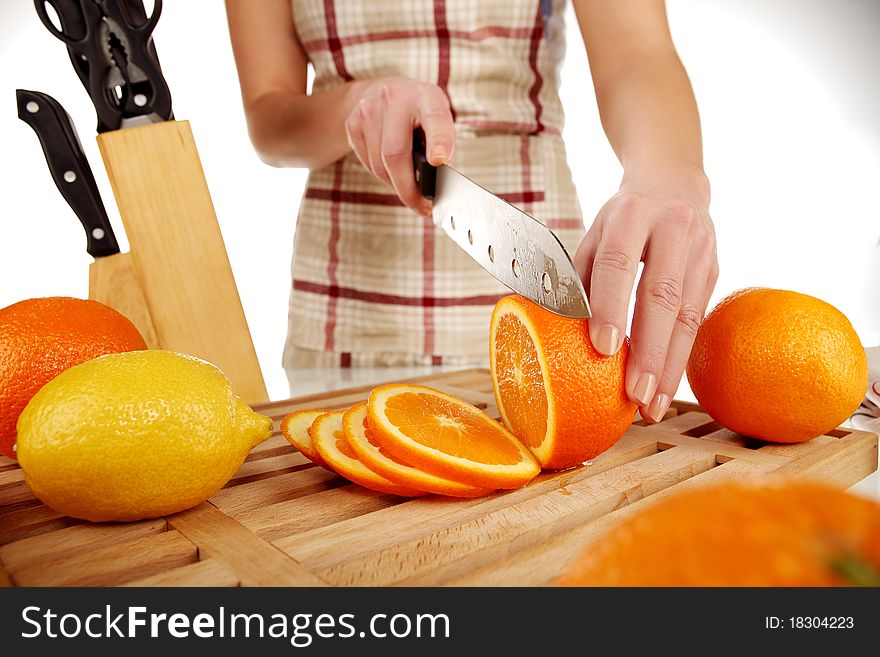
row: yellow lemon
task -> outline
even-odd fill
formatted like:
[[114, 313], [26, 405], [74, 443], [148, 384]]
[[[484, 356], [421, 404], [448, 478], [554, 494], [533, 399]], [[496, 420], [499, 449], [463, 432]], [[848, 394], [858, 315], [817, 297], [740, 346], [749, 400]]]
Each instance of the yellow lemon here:
[[228, 481], [252, 448], [270, 436], [273, 420], [255, 412], [233, 393], [229, 379], [214, 365], [193, 357], [160, 350], [145, 350], [101, 356], [66, 370], [41, 388], [26, 406], [18, 421], [18, 458], [27, 483], [39, 499], [62, 514], [93, 521], [128, 521], [162, 516], [192, 507], [212, 495]]

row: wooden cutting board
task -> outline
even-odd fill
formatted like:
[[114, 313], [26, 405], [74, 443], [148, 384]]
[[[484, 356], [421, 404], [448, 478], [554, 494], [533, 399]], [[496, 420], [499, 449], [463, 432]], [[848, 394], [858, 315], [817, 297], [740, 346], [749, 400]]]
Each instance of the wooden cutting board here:
[[[663, 422], [648, 427], [636, 422], [615, 446], [590, 464], [566, 472], [541, 474], [525, 488], [472, 500], [431, 497], [409, 500], [369, 491], [309, 462], [277, 434], [277, 421], [292, 410], [306, 408], [341, 409], [366, 398], [369, 388], [359, 388], [256, 406], [276, 420], [276, 434], [255, 449], [229, 483], [208, 501], [188, 511], [164, 518], [125, 524], [92, 524], [60, 515], [33, 498], [15, 462], [0, 459], [0, 582], [13, 585], [169, 585], [173, 586], [340, 585], [543, 585], [553, 582], [571, 558], [618, 520], [677, 490], [732, 478], [778, 474], [814, 478], [845, 489], [877, 469], [878, 440], [875, 434], [841, 429], [799, 445], [771, 445], [723, 430], [695, 405], [675, 402]], [[417, 381], [463, 397], [497, 415], [488, 370], [466, 370], [421, 378]]]

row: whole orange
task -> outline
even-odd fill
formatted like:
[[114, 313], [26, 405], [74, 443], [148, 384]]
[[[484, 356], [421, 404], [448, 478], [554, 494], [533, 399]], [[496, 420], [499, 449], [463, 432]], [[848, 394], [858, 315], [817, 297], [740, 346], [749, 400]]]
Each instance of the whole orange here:
[[849, 320], [838, 310], [822, 300], [792, 291], [758, 288], [737, 291], [720, 302], [704, 320], [699, 328], [687, 366], [688, 381], [700, 405], [721, 425], [740, 434], [775, 442], [789, 443], [805, 441], [824, 434], [846, 420], [859, 406], [867, 390], [867, 356]]
[[147, 345], [138, 331], [130, 321], [112, 308], [98, 302], [67, 297], [49, 297], [25, 300], [0, 309], [0, 454], [15, 458], [16, 423], [21, 412], [36, 392], [46, 383], [66, 369], [104, 354], [146, 349]]
[[510, 295], [499, 300], [493, 312], [490, 329], [490, 364], [496, 403], [503, 422], [531, 451], [544, 469], [562, 469], [577, 465], [596, 456], [611, 447], [630, 426], [637, 406], [627, 398], [624, 382], [629, 347], [627, 341], [614, 356], [604, 356], [594, 349], [589, 336], [588, 321], [557, 316], [519, 295]]
[[575, 586], [803, 586], [880, 585], [880, 504], [814, 483], [782, 480], [770, 483], [730, 482], [708, 487], [694, 488], [671, 496], [620, 522], [585, 552], [576, 558], [558, 584]]

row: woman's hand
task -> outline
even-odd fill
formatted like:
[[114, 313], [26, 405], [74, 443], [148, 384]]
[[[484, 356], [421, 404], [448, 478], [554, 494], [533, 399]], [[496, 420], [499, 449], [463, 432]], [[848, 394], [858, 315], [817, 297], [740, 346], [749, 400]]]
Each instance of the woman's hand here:
[[451, 159], [455, 141], [453, 120], [447, 95], [436, 85], [406, 78], [389, 78], [365, 82], [362, 94], [344, 123], [349, 144], [366, 169], [391, 186], [404, 204], [426, 216], [431, 215], [431, 203], [421, 195], [415, 182], [412, 158], [412, 134], [415, 127], [421, 126], [426, 136], [426, 152], [429, 163], [435, 166], [447, 163]]
[[654, 421], [662, 419], [682, 377], [697, 329], [702, 319], [718, 276], [718, 269], [714, 227], [708, 213], [708, 184], [699, 173], [699, 184], [677, 188], [649, 179], [651, 183], [626, 180], [620, 191], [605, 204], [578, 248], [575, 263], [588, 291], [592, 313], [590, 324], [590, 339], [599, 352], [610, 356], [620, 348], [626, 332], [628, 310], [639, 262], [645, 262], [637, 289], [626, 381], [627, 395], [639, 405], [642, 416]]

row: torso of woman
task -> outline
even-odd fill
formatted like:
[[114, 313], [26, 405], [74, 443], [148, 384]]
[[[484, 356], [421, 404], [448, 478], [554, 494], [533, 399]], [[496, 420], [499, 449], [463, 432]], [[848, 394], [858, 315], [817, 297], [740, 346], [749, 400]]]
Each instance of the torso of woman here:
[[[550, 226], [572, 254], [585, 230], [561, 135], [564, 116], [559, 98], [559, 69], [564, 51], [564, 0], [407, 0], [292, 0], [295, 29], [314, 69], [314, 93], [354, 80], [399, 76], [437, 83], [449, 96], [455, 121], [456, 143], [451, 166]], [[311, 171], [298, 216], [294, 243], [288, 336], [283, 359], [285, 368], [432, 365], [485, 365], [488, 361], [488, 325], [494, 302], [510, 291], [474, 262], [431, 221], [404, 207], [387, 185], [370, 174], [352, 153], [331, 165]]]

